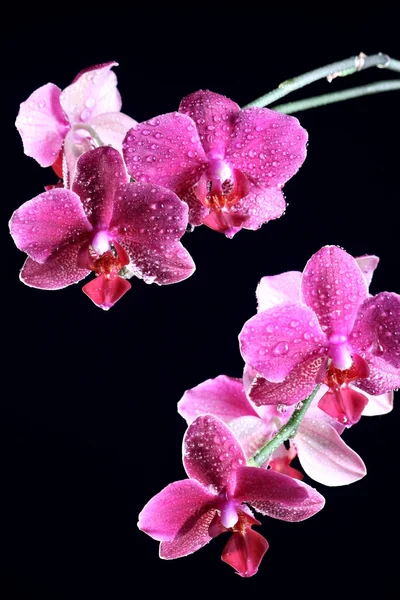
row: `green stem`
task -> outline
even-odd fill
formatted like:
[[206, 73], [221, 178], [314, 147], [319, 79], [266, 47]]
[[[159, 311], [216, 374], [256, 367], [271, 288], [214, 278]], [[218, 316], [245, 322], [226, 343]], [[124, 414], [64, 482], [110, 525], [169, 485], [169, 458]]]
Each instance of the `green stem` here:
[[396, 90], [400, 90], [400, 80], [394, 79], [360, 86], [346, 90], [321, 95], [301, 100], [278, 105], [273, 107], [273, 110], [281, 113], [290, 114], [342, 101], [367, 95]]
[[362, 54], [321, 67], [294, 78], [282, 82], [277, 88], [248, 104], [243, 108], [254, 107], [263, 107], [267, 106], [292, 92], [318, 80], [326, 78], [330, 81], [339, 76], [343, 77], [368, 68], [373, 67], [385, 68], [396, 72], [400, 72], [400, 61], [393, 59], [387, 55], [382, 53], [366, 56]]
[[296, 435], [297, 431], [304, 416], [315, 397], [320, 387], [319, 383], [310, 395], [303, 402], [299, 409], [295, 409], [292, 415], [288, 421], [277, 433], [272, 439], [254, 454], [248, 461], [248, 466], [261, 466], [280, 445]]

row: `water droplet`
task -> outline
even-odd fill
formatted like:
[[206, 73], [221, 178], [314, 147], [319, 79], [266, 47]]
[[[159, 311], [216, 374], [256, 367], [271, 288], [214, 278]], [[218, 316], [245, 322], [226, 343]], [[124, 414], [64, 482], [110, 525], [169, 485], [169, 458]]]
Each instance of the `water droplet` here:
[[289, 346], [287, 342], [282, 342], [284, 341], [280, 342], [273, 348], [273, 354], [279, 356], [287, 354], [289, 350]]

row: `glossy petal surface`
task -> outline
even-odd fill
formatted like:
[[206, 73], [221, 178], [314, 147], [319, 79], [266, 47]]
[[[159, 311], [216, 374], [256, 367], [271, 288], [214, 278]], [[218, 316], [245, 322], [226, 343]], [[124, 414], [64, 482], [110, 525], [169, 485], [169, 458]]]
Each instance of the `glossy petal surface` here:
[[256, 290], [256, 294], [258, 306], [257, 311], [261, 312], [267, 309], [286, 303], [296, 303], [300, 302], [300, 290], [302, 273], [298, 271], [291, 271], [273, 276], [267, 276], [262, 278], [259, 283]]
[[26, 260], [21, 272], [20, 277], [23, 282], [29, 286], [42, 289], [51, 290], [61, 289], [79, 281], [86, 277], [90, 271], [79, 267], [77, 263], [78, 255], [80, 249], [79, 245], [68, 245], [63, 247], [51, 256], [43, 263], [37, 262], [30, 258]]
[[246, 528], [244, 532], [234, 532], [225, 547], [222, 553], [222, 560], [231, 566], [243, 577], [250, 577], [256, 574], [262, 559], [269, 546], [267, 540], [261, 535], [250, 528]]

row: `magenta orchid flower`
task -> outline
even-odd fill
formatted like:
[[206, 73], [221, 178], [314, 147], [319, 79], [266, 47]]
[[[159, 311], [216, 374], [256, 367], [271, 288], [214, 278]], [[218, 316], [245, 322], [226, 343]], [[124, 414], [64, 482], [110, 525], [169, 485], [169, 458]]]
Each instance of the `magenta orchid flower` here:
[[359, 263], [343, 250], [335, 246], [325, 246], [308, 261], [303, 274], [291, 272], [265, 279], [258, 289], [258, 296], [267, 295], [267, 301], [259, 300], [259, 306], [265, 309], [246, 323], [240, 335], [241, 352], [244, 359], [257, 374], [249, 392], [251, 399], [258, 404], [293, 404], [307, 397], [319, 381], [329, 387], [318, 404], [326, 413], [346, 426], [350, 426], [359, 420], [371, 395], [378, 396], [389, 393], [400, 385], [400, 298], [399, 294], [384, 292], [372, 297], [368, 293], [368, 282], [377, 263], [376, 257], [364, 257]]
[[[291, 441], [288, 450], [283, 444], [274, 451], [269, 460], [263, 466], [297, 479], [302, 479], [304, 475], [290, 465], [292, 461], [298, 454], [299, 460], [307, 475], [316, 481], [328, 486], [338, 486], [350, 484], [365, 476], [367, 470], [362, 460], [341, 438], [344, 428], [322, 411], [317, 405], [322, 393], [321, 391], [305, 415], [295, 436]], [[242, 380], [221, 375], [214, 379], [210, 379], [185, 392], [178, 405], [178, 411], [189, 424], [200, 414], [211, 414], [225, 422], [241, 443], [247, 459], [251, 457], [271, 439], [288, 420], [295, 407], [257, 406], [247, 399]]]
[[[121, 152], [123, 139], [127, 131], [137, 122], [121, 112], [121, 98], [117, 88], [117, 79], [111, 68], [118, 65], [115, 61], [86, 68], [77, 75], [70, 86], [61, 91], [56, 85], [49, 83], [34, 91], [28, 99], [22, 103], [16, 121], [16, 126], [22, 138], [25, 154], [37, 160], [42, 167], [52, 166], [58, 175], [69, 181], [70, 186], [73, 182], [76, 163], [81, 154], [102, 144], [111, 145]], [[62, 167], [62, 156], [65, 156], [64, 169]]]
[[166, 487], [146, 504], [139, 516], [138, 527], [155, 539], [161, 541], [160, 558], [173, 559], [185, 556], [198, 550], [219, 534], [228, 531], [233, 533], [223, 551], [222, 559], [234, 568], [242, 577], [250, 577], [256, 573], [262, 558], [268, 548], [268, 543], [264, 537], [252, 530], [252, 526], [260, 524], [254, 517], [247, 504], [264, 515], [291, 522], [297, 522], [309, 518], [324, 507], [324, 498], [310, 486], [274, 471], [245, 466], [246, 460], [242, 447], [227, 426], [220, 420], [209, 415], [196, 417], [186, 432], [183, 444], [183, 463], [189, 479], [175, 482]]
[[195, 268], [192, 259], [179, 241], [187, 226], [187, 206], [172, 192], [158, 186], [141, 183], [130, 183], [122, 157], [116, 150], [110, 147], [100, 147], [81, 156], [77, 163], [76, 176], [71, 190], [63, 189], [54, 189], [44, 193], [27, 202], [15, 211], [10, 221], [11, 233], [18, 248], [29, 254], [21, 273], [21, 280], [29, 286], [48, 290], [59, 289], [80, 281], [92, 271], [98, 276], [83, 287], [83, 291], [100, 307], [107, 310], [125, 294], [131, 286], [125, 277], [134, 275], [143, 279], [146, 283], [169, 284], [183, 280], [192, 274]]
[[183, 98], [178, 112], [166, 114], [134, 126], [128, 133], [124, 142], [124, 155], [129, 173], [134, 179], [156, 183], [172, 190], [189, 205], [189, 222], [195, 226], [203, 224], [230, 237], [242, 228], [254, 230], [270, 220], [282, 216], [286, 206], [282, 190], [283, 185], [296, 173], [304, 161], [306, 153], [307, 133], [300, 125], [296, 118], [278, 113], [266, 108], [249, 108], [241, 111], [237, 104], [224, 96], [208, 91], [200, 90]]

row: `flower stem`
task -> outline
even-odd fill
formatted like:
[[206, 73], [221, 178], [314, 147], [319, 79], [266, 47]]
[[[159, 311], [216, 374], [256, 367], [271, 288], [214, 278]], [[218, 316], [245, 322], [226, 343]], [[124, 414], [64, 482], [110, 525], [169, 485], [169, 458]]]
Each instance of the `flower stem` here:
[[272, 439], [254, 454], [248, 461], [248, 466], [261, 466], [278, 447], [283, 443], [296, 435], [297, 431], [304, 416], [315, 397], [320, 387], [319, 383], [310, 395], [303, 402], [300, 408], [294, 410], [293, 414], [288, 421], [277, 433]]
[[383, 81], [356, 87], [350, 89], [317, 96], [301, 100], [278, 105], [273, 107], [275, 111], [287, 114], [291, 114], [318, 107], [358, 97], [387, 91], [400, 90], [400, 79]]
[[329, 82], [338, 76], [343, 77], [374, 66], [381, 68], [385, 68], [396, 72], [400, 72], [400, 61], [393, 59], [387, 55], [382, 53], [366, 56], [361, 53], [360, 55], [353, 57], [324, 66], [283, 82], [279, 85], [277, 89], [271, 91], [245, 106], [244, 108], [255, 107], [263, 107], [267, 106], [292, 92], [318, 80], [327, 78]]
[[98, 146], [98, 147], [103, 146], [105, 145], [93, 127], [87, 124], [83, 123], [78, 123], [73, 126], [74, 131], [75, 130], [83, 130], [87, 131], [90, 135], [96, 142]]

